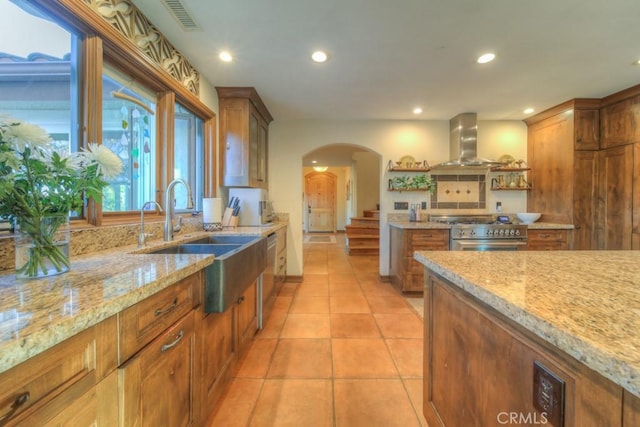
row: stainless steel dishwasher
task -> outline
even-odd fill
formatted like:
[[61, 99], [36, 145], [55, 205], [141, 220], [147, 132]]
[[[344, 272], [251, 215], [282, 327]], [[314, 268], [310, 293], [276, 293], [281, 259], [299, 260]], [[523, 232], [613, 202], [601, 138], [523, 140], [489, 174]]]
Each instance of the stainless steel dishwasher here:
[[276, 297], [275, 290], [275, 281], [276, 255], [277, 237], [276, 233], [272, 233], [267, 236], [267, 263], [266, 268], [262, 274], [261, 281], [259, 288], [259, 301], [261, 302], [258, 307], [258, 328], [262, 329], [265, 322], [270, 314]]

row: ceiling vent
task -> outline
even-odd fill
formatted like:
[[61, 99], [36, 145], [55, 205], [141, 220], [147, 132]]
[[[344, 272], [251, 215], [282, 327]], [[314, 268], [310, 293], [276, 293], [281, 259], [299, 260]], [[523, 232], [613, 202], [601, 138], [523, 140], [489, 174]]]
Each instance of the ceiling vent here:
[[178, 22], [184, 31], [199, 31], [201, 30], [199, 26], [193, 19], [183, 5], [180, 0], [163, 0], [163, 2], [173, 16]]

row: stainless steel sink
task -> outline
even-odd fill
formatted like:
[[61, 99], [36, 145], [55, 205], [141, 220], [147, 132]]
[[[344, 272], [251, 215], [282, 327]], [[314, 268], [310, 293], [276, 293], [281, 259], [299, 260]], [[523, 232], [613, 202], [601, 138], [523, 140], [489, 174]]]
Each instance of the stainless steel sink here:
[[233, 304], [241, 295], [259, 276], [266, 269], [267, 259], [267, 238], [260, 236], [210, 236], [206, 238], [157, 250], [149, 253], [164, 254], [212, 254], [216, 256], [213, 264], [205, 268], [205, 299], [204, 308], [205, 312], [221, 313]]
[[231, 252], [235, 251], [243, 246], [239, 244], [179, 244], [179, 245], [168, 247], [150, 252], [156, 254], [212, 254], [218, 257], [227, 256], [231, 256]]

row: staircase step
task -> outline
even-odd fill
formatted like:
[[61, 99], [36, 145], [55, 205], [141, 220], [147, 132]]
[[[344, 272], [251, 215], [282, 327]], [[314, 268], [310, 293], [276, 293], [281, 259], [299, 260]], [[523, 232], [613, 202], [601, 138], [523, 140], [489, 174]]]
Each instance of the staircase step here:
[[370, 236], [380, 236], [379, 229], [368, 228], [364, 228], [354, 229], [348, 228], [350, 229], [346, 229], [346, 232], [347, 236], [363, 236], [361, 235]]
[[362, 246], [364, 247], [348, 247], [348, 254], [351, 255], [367, 255], [378, 254], [379, 252], [379, 248], [377, 247], [368, 247]]
[[372, 239], [379, 240], [379, 234], [355, 234], [353, 235], [347, 235], [347, 236], [350, 241], [353, 240], [363, 240]]

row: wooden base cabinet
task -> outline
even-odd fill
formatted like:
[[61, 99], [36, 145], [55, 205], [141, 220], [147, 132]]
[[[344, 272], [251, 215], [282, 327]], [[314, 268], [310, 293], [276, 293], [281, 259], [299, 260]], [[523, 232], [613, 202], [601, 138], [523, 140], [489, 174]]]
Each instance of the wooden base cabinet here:
[[110, 426], [117, 425], [117, 383], [116, 379], [117, 341], [116, 318], [113, 316], [1, 374], [0, 375], [0, 425], [5, 426], [93, 425], [98, 426]]
[[250, 343], [253, 339], [257, 331], [257, 283], [255, 282], [249, 286], [238, 300], [234, 306], [235, 314], [235, 347], [238, 359], [242, 359]]
[[542, 229], [538, 230], [528, 230], [527, 250], [567, 250], [571, 248], [570, 239], [570, 231], [562, 229]]
[[193, 397], [195, 345], [194, 312], [192, 311], [154, 340], [119, 369], [121, 396], [121, 426], [189, 426], [194, 424]]
[[403, 292], [423, 292], [423, 275], [424, 267], [413, 258], [413, 252], [418, 251], [441, 250], [449, 250], [449, 229], [403, 229], [395, 227], [390, 227], [390, 274], [392, 284], [398, 288]]
[[[631, 396], [623, 403], [623, 389], [531, 333], [437, 275], [427, 271], [425, 290], [424, 389], [423, 411], [429, 426], [490, 426], [507, 424], [513, 414], [521, 425], [558, 425], [581, 427], [594, 426], [631, 426], [638, 415], [637, 397]], [[534, 406], [534, 367], [537, 362], [564, 382], [563, 422], [551, 421], [560, 410], [558, 404], [555, 410], [544, 414]], [[622, 418], [623, 408], [626, 415]]]

